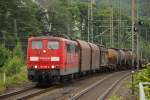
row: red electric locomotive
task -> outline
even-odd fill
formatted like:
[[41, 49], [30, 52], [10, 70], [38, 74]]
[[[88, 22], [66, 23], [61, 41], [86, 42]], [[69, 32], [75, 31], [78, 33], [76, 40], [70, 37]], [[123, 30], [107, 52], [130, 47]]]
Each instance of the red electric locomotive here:
[[79, 71], [79, 56], [77, 43], [75, 41], [69, 40], [60, 37], [56, 37], [49, 36], [45, 37], [33, 37], [29, 38], [28, 42], [27, 55], [27, 63], [28, 75], [28, 79], [34, 82], [45, 81], [50, 81], [57, 78], [60, 78], [60, 76], [63, 76], [71, 74], [76, 73]]

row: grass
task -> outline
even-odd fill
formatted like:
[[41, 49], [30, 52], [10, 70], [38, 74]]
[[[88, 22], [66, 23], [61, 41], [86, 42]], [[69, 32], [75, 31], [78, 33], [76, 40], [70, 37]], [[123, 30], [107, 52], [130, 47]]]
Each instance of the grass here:
[[150, 86], [145, 86], [144, 88], [145, 94], [150, 100]]
[[[150, 64], [146, 66], [147, 68], [140, 71], [141, 72], [136, 72], [134, 75], [133, 87], [132, 88], [132, 83], [130, 83], [130, 87], [133, 91], [134, 89], [134, 96], [137, 98], [139, 98], [139, 83], [142, 82], [150, 82]], [[150, 94], [150, 87], [149, 86], [145, 86], [144, 89], [147, 97], [148, 96], [149, 98]]]
[[3, 75], [4, 74], [0, 73], [0, 79], [1, 77], [0, 84], [0, 93], [3, 93], [7, 88], [7, 87], [11, 86], [15, 86], [20, 85], [28, 81], [27, 78], [27, 74], [26, 76], [27, 70], [26, 72], [26, 67], [22, 67], [21, 72], [17, 74], [7, 77], [6, 76], [6, 81], [4, 84], [3, 79]]
[[119, 96], [114, 95], [112, 96], [107, 100], [123, 100], [121, 96], [120, 98]]
[[0, 73], [0, 80], [1, 78], [0, 83], [0, 92], [4, 91], [6, 86], [5, 85], [3, 81], [3, 75], [4, 74]]

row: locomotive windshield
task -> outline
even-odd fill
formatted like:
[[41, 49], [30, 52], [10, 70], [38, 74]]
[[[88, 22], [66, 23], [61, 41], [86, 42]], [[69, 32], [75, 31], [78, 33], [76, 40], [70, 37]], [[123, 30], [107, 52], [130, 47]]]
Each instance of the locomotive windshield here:
[[49, 48], [47, 49], [57, 50], [59, 47], [59, 42], [57, 41], [48, 41], [47, 47]]
[[32, 49], [42, 49], [42, 42], [40, 41], [32, 41]]

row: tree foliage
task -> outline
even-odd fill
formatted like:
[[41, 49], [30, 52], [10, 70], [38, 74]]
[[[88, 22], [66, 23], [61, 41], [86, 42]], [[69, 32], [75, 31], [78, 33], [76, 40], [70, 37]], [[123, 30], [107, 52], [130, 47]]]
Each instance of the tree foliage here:
[[[130, 16], [131, 12], [130, 5], [131, 1], [130, 0], [126, 0], [126, 1], [121, 0], [120, 5], [117, 0], [109, 1], [111, 0], [94, 0], [97, 2], [91, 6], [93, 6], [93, 22], [89, 17], [89, 21], [88, 18], [88, 6], [90, 7], [89, 3], [85, 0], [36, 0], [34, 1], [39, 1], [39, 5], [31, 0], [1, 0], [0, 3], [0, 19], [1, 23], [0, 28], [0, 40], [1, 44], [3, 44], [8, 48], [12, 50], [17, 45], [18, 39], [21, 43], [21, 47], [25, 50], [26, 50], [27, 40], [27, 38], [31, 36], [31, 35], [40, 36], [44, 34], [38, 34], [41, 32], [48, 31], [46, 27], [51, 27], [50, 33], [57, 33], [69, 35], [71, 38], [76, 39], [81, 39], [87, 41], [88, 39], [88, 20], [90, 23], [89, 32], [90, 38], [90, 43], [91, 41], [92, 36], [91, 31], [91, 27], [93, 23], [93, 33], [94, 43], [102, 43], [102, 44], [107, 46], [108, 47], [112, 47], [110, 40], [110, 36], [112, 29], [112, 16], [113, 18], [113, 29], [114, 45], [113, 47], [120, 48], [131, 48], [131, 41], [132, 37], [131, 32], [131, 18]], [[147, 17], [144, 16], [139, 18], [145, 23], [142, 27], [143, 28], [149, 27], [148, 16]], [[141, 30], [142, 43], [145, 43], [145, 30]], [[148, 46], [144, 46], [144, 55], [148, 55]], [[48, 19], [44, 20], [48, 22], [45, 23], [40, 19], [45, 18], [46, 14], [47, 13], [48, 13]], [[44, 13], [43, 9], [47, 9], [49, 11], [45, 12]], [[150, 8], [146, 6], [147, 10]], [[147, 13], [146, 10], [143, 14]], [[117, 8], [121, 6], [121, 9]], [[150, 38], [149, 34], [147, 38]], [[124, 9], [127, 8], [129, 9]], [[145, 8], [140, 8], [143, 9]], [[89, 16], [90, 18], [90, 13]], [[148, 45], [149, 41], [147, 44]]]
[[23, 67], [23, 63], [22, 58], [21, 60], [18, 56], [14, 56], [14, 57], [7, 59], [7, 62], [6, 60], [5, 64], [3, 68], [4, 73], [5, 72], [7, 76], [10, 76], [16, 74], [20, 72], [22, 67]]
[[1, 0], [0, 3], [0, 22], [1, 20], [0, 31], [1, 43], [4, 43], [5, 41], [5, 46], [6, 44], [9, 48], [13, 48], [15, 46], [11, 47], [11, 45], [15, 45], [17, 43], [16, 38], [18, 38], [22, 41], [27, 38], [24, 38], [30, 35], [35, 35], [39, 33], [42, 29], [43, 26], [40, 23], [37, 19], [36, 13], [38, 12], [38, 6], [31, 0]]

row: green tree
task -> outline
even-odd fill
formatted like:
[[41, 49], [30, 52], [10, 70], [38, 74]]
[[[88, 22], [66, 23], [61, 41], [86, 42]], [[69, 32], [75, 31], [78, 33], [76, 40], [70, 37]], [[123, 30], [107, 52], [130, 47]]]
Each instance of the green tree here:
[[[25, 42], [26, 41], [28, 36], [33, 35], [40, 35], [38, 34], [43, 28], [43, 27], [40, 21], [38, 21], [36, 14], [37, 13], [39, 8], [38, 7], [32, 0], [1, 0], [0, 3], [0, 22], [1, 20], [0, 30], [1, 42], [2, 42], [6, 41], [6, 46], [7, 48], [7, 45], [14, 45], [17, 43], [13, 41], [16, 39], [16, 35], [21, 41], [21, 42]], [[16, 33], [17, 31], [17, 35]], [[7, 41], [8, 40], [8, 43]]]

